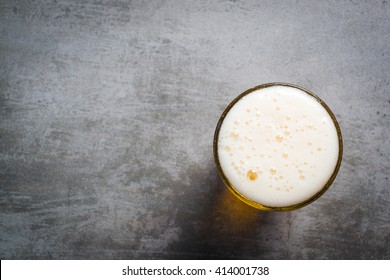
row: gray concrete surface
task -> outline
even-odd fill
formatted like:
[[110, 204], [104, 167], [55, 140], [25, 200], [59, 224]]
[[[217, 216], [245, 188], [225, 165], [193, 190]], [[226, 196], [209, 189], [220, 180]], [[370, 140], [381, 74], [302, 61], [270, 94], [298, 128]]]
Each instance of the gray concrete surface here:
[[[390, 116], [390, 2], [385, 1], [133, 1], [0, 1], [0, 258], [5, 259], [295, 259], [390, 259], [390, 190], [389, 186], [390, 152], [389, 138]], [[259, 84], [274, 81], [291, 82], [310, 89], [327, 102], [339, 119], [344, 138], [344, 157], [340, 172], [333, 185], [318, 201], [297, 211], [280, 213], [264, 213], [246, 206], [231, 195], [222, 184], [217, 174], [212, 155], [212, 138], [217, 121], [225, 106], [242, 91]]]

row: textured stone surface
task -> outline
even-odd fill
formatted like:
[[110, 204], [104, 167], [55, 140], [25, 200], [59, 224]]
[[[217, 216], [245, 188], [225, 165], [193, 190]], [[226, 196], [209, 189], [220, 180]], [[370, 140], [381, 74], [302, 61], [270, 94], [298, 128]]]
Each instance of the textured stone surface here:
[[[5, 259], [128, 259], [146, 258], [169, 259], [245, 258], [254, 259], [390, 259], [390, 190], [389, 186], [390, 128], [390, 3], [385, 1], [109, 1], [0, 1], [0, 258]], [[222, 184], [216, 172], [212, 154], [212, 138], [217, 121], [225, 106], [242, 91], [259, 84], [273, 81], [291, 82], [310, 89], [327, 102], [339, 119], [344, 138], [344, 160], [335, 183], [318, 201], [297, 211], [281, 213], [264, 213], [246, 206], [231, 195]]]

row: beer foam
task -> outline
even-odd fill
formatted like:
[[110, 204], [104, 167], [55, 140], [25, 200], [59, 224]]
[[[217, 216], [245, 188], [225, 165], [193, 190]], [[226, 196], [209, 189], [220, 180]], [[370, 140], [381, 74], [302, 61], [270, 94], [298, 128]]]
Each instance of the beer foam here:
[[301, 203], [309, 199], [321, 191], [332, 175], [337, 164], [339, 152], [339, 141], [336, 127], [328, 112], [316, 98], [301, 90], [294, 87], [278, 85], [262, 88], [246, 94], [233, 105], [224, 118], [218, 134], [218, 157], [222, 171], [230, 183], [237, 191], [250, 200], [269, 207], [285, 207]]

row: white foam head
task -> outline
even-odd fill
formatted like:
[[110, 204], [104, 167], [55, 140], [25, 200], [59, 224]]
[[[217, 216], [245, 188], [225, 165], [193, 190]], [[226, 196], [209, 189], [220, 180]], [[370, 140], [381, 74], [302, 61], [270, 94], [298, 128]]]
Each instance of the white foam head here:
[[241, 97], [230, 109], [221, 121], [220, 128], [217, 136], [217, 156], [223, 178], [237, 192], [248, 200], [269, 208], [289, 207], [293, 205], [303, 204], [319, 194], [330, 181], [333, 175], [337, 172], [341, 146], [341, 137], [330, 114], [316, 97], [294, 86], [280, 85], [273, 85], [255, 90]]

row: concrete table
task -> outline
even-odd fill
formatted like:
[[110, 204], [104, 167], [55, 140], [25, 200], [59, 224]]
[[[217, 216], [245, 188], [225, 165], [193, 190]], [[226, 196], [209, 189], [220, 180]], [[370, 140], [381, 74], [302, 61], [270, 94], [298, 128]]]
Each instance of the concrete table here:
[[[390, 3], [385, 1], [121, 1], [1, 1], [0, 6], [0, 259], [322, 259], [390, 259], [390, 194], [389, 181], [390, 159], [390, 47]], [[218, 118], [227, 104], [244, 90], [259, 84], [276, 81], [294, 83], [313, 91], [329, 105], [339, 120], [344, 138], [344, 158], [339, 174], [331, 188], [313, 204], [293, 212], [265, 213], [247, 206], [231, 195], [218, 177], [212, 154], [212, 139]]]

